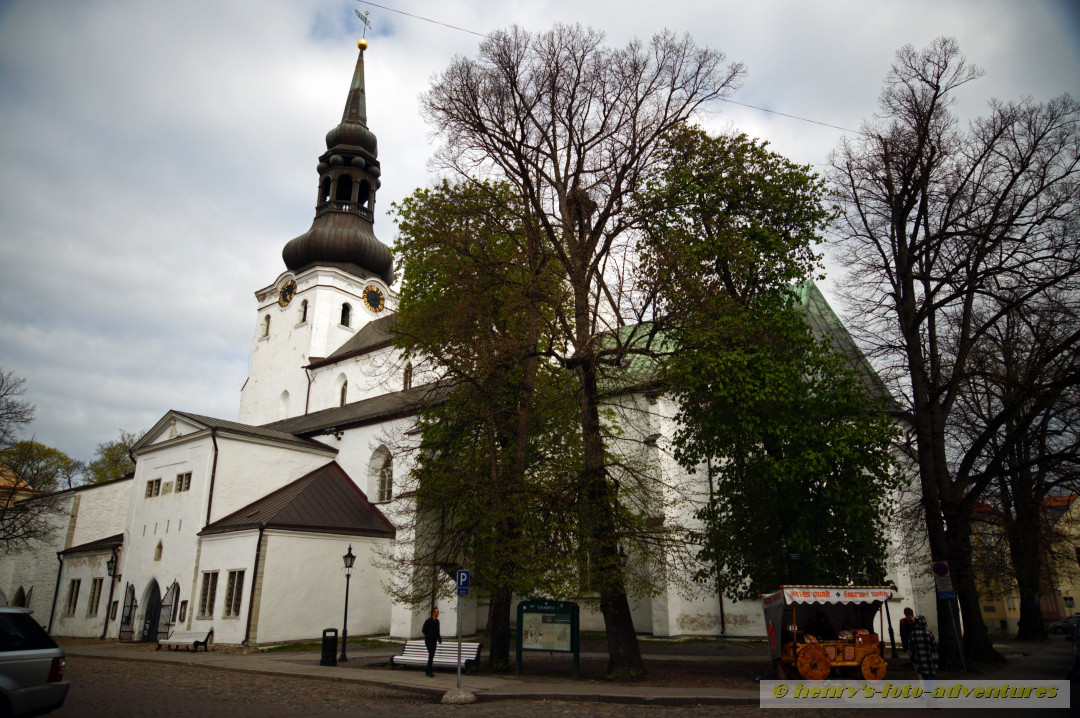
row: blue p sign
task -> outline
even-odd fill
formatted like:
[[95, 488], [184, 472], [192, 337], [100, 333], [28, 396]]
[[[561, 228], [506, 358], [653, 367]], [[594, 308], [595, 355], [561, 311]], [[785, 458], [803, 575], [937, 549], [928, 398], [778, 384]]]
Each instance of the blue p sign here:
[[466, 570], [457, 570], [457, 595], [462, 596], [469, 596], [470, 580], [470, 571]]

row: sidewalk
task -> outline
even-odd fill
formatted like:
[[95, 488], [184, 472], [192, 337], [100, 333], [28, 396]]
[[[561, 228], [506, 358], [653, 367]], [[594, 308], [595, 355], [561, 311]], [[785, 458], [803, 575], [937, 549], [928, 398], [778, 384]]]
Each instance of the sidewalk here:
[[[271, 675], [287, 675], [320, 680], [354, 682], [438, 696], [457, 686], [457, 673], [443, 670], [430, 679], [420, 670], [367, 667], [385, 664], [400, 651], [393, 647], [351, 650], [349, 661], [335, 666], [320, 666], [320, 652], [260, 652], [252, 653], [169, 651], [155, 651], [129, 644], [103, 642], [62, 644], [68, 656], [181, 664], [199, 667]], [[481, 700], [554, 700], [584, 702], [594, 701], [662, 705], [758, 705], [759, 691], [721, 688], [660, 686], [647, 684], [628, 684], [538, 676], [462, 674], [461, 685]], [[984, 679], [1064, 679], [1073, 665], [1071, 644], [1060, 640], [1043, 643], [1004, 642], [996, 646], [1008, 658], [1007, 662], [978, 677]], [[727, 658], [645, 654], [646, 664], [652, 661], [697, 663], [706, 660], [722, 665]], [[911, 671], [902, 657], [891, 672], [899, 676]], [[762, 670], [768, 667], [768, 653], [762, 652]], [[582, 658], [604, 658], [599, 654], [582, 654]]]

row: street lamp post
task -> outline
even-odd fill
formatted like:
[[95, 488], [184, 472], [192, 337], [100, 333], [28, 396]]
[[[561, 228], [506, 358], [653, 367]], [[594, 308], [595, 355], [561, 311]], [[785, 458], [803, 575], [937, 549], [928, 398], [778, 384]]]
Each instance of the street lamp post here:
[[106, 608], [103, 632], [101, 638], [106, 639], [107, 633], [112, 606], [114, 586], [117, 574], [118, 559], [114, 548], [111, 558], [106, 562], [107, 573], [110, 578], [110, 590]]
[[351, 572], [355, 562], [356, 557], [352, 552], [350, 543], [347, 553], [342, 556], [346, 573], [346, 585], [344, 615], [344, 621], [342, 633], [341, 652], [338, 658], [338, 662], [347, 662], [346, 650], [347, 634], [348, 607], [349, 584], [351, 577]]

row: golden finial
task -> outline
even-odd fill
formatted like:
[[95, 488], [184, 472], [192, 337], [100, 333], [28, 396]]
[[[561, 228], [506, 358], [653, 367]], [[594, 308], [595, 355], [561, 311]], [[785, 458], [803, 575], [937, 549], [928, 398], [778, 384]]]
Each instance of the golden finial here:
[[360, 50], [366, 50], [368, 46], [368, 42], [363, 38], [362, 38], [358, 41], [357, 45]]

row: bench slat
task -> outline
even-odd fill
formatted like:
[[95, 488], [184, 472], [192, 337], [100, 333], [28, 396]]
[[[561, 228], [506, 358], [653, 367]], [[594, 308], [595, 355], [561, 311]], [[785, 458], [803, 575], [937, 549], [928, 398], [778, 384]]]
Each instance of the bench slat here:
[[[421, 640], [412, 640], [406, 642], [402, 650], [402, 655], [391, 657], [391, 668], [400, 665], [421, 665], [427, 667], [428, 655], [426, 644]], [[437, 645], [432, 665], [442, 667], [456, 667], [458, 659], [458, 646], [456, 642], [445, 642]], [[461, 647], [461, 659], [463, 667], [468, 667], [477, 662], [482, 648], [482, 643], [472, 642], [462, 642]]]

